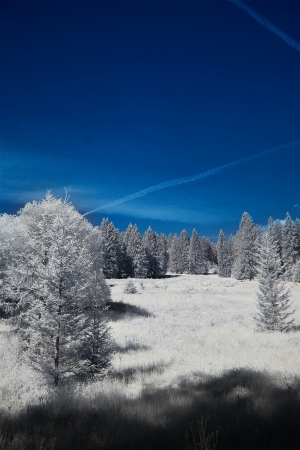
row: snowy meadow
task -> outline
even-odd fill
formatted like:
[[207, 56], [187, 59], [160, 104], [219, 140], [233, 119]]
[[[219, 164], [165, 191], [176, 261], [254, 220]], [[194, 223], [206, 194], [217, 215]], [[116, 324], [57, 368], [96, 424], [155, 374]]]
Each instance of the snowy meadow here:
[[[111, 297], [109, 317], [114, 351], [111, 373], [102, 381], [74, 385], [68, 388], [60, 388], [58, 396], [66, 398], [64, 405], [79, 411], [86, 410], [84, 417], [89, 424], [94, 423], [86, 411], [98, 411], [101, 420], [107, 419], [103, 441], [96, 433], [85, 448], [174, 448], [170, 434], [178, 443], [178, 448], [199, 448], [200, 442], [211, 438], [206, 448], [238, 448], [239, 442], [226, 437], [222, 415], [239, 414], [238, 424], [234, 428], [237, 435], [246, 433], [240, 423], [247, 421], [255, 428], [261, 448], [276, 448], [268, 436], [264, 442], [265, 424], [252, 424], [251, 420], [243, 418], [246, 410], [258, 411], [270, 421], [269, 413], [277, 411], [282, 425], [282, 405], [286, 406], [284, 413], [296, 435], [290, 437], [292, 444], [287, 444], [286, 437], [277, 440], [278, 448], [289, 448], [297, 439], [299, 411], [300, 335], [300, 283], [288, 283], [295, 312], [295, 325], [293, 330], [287, 333], [276, 332], [268, 333], [256, 332], [253, 316], [256, 311], [257, 281], [239, 281], [232, 278], [220, 278], [216, 275], [169, 275], [163, 278], [132, 280], [138, 292], [131, 294], [123, 293], [126, 280], [110, 279]], [[1, 408], [13, 417], [13, 413], [19, 413], [20, 429], [26, 416], [26, 427], [10, 445], [2, 438], [7, 448], [32, 448], [26, 430], [29, 419], [37, 407], [36, 415], [46, 411], [51, 394], [39, 375], [27, 366], [18, 364], [16, 338], [2, 319], [1, 324]], [[91, 428], [81, 417], [79, 421], [83, 434], [76, 444], [70, 439], [61, 444], [53, 431], [43, 440], [37, 431], [37, 448], [79, 448]], [[140, 420], [147, 429], [138, 437], [127, 436], [124, 430], [129, 427], [136, 427]], [[239, 448], [254, 448], [253, 435]], [[285, 392], [293, 393], [292, 406], [283, 398]], [[77, 414], [63, 410], [71, 424]], [[177, 419], [182, 426], [176, 425], [177, 435], [173, 430]], [[211, 419], [213, 410], [218, 411], [215, 418]], [[275, 429], [283, 429], [278, 425], [275, 420]], [[219, 398], [214, 394], [219, 389]], [[150, 438], [151, 447], [146, 445]]]

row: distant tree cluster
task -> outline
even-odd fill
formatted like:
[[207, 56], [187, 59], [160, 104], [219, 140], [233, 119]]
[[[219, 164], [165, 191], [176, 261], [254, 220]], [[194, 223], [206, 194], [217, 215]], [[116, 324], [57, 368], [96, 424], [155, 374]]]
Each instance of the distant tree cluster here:
[[[273, 244], [279, 259], [280, 270], [278, 270], [278, 277], [286, 281], [290, 281], [299, 282], [300, 238], [300, 219], [293, 221], [288, 212], [284, 221], [274, 220], [270, 216], [266, 230], [262, 230], [259, 226], [253, 224], [251, 216], [245, 212], [242, 216], [239, 228], [235, 236], [231, 236], [227, 244], [231, 270], [231, 274], [237, 279], [242, 280], [251, 280], [258, 275], [261, 261], [261, 246], [264, 235], [268, 234]], [[223, 256], [218, 256], [219, 269], [222, 264]], [[224, 239], [219, 236], [219, 242]]]
[[103, 264], [103, 271], [106, 278], [125, 278], [129, 277], [138, 278], [157, 278], [163, 276], [169, 271], [173, 273], [207, 274], [210, 268], [217, 265], [217, 245], [213, 243], [204, 236], [201, 240], [194, 228], [191, 239], [184, 229], [179, 236], [170, 234], [167, 238], [163, 233], [159, 235], [149, 227], [142, 237], [139, 231], [137, 225], [130, 224], [125, 232], [119, 232], [107, 218], [104, 218], [99, 228], [101, 239], [100, 245], [102, 254]]
[[[155, 278], [165, 275], [167, 271], [179, 274], [206, 274], [211, 270], [216, 269], [220, 277], [233, 277], [239, 280], [252, 280], [258, 275], [259, 257], [259, 247], [263, 234], [261, 227], [254, 224], [250, 215], [246, 211], [242, 216], [239, 228], [235, 236], [230, 235], [228, 242], [222, 229], [216, 244], [204, 235], [201, 239], [194, 228], [191, 239], [185, 229], [179, 234], [170, 234], [167, 238], [163, 233], [159, 235], [149, 227], [142, 237], [137, 226], [130, 224], [125, 232], [119, 232], [107, 218], [103, 219], [99, 229], [101, 238], [100, 244], [103, 261], [103, 270], [106, 278]], [[267, 228], [278, 251], [281, 267], [280, 275], [284, 280], [300, 282], [300, 219], [293, 221], [288, 213], [284, 222], [277, 220], [269, 219]]]

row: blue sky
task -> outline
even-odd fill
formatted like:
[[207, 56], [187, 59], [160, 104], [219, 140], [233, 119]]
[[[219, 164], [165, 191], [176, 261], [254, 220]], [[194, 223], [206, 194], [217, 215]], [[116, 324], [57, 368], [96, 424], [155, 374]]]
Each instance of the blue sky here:
[[[42, 198], [48, 188], [57, 196], [64, 196], [66, 187], [74, 206], [83, 213], [159, 183], [204, 172], [226, 164], [300, 139], [300, 75], [299, 52], [230, 1], [126, 1], [2, 1], [1, 8], [1, 212], [14, 213], [28, 201]], [[136, 223], [142, 233], [150, 224], [157, 232], [179, 232], [185, 227], [190, 234], [194, 226], [200, 234], [215, 239], [221, 227], [227, 234], [236, 232], [243, 211], [250, 213], [255, 223], [265, 224], [269, 216], [282, 219], [288, 211], [295, 219], [299, 214], [300, 194], [299, 145], [262, 156], [255, 160], [239, 164], [209, 178], [164, 189], [99, 211], [86, 216], [95, 226], [106, 216], [123, 231], [130, 222]], [[300, 3], [295, 0], [245, 1], [251, 8], [296, 41], [300, 41], [299, 28]]]

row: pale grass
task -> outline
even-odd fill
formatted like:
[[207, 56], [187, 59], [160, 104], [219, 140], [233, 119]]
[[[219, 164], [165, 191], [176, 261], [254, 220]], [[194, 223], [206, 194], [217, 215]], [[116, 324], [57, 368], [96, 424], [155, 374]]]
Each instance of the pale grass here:
[[[77, 386], [77, 392], [91, 398], [100, 393], [112, 398], [119, 395], [135, 399], [144, 389], [159, 388], [170, 386], [176, 387], [180, 380], [187, 377], [191, 379], [201, 372], [203, 376], [220, 375], [225, 371], [236, 368], [242, 368], [271, 373], [279, 385], [285, 385], [300, 373], [300, 330], [287, 333], [259, 333], [255, 331], [255, 323], [253, 317], [256, 311], [256, 301], [257, 281], [240, 282], [234, 279], [220, 278], [216, 275], [182, 275], [176, 277], [152, 280], [148, 279], [142, 280], [143, 290], [136, 279], [138, 293], [130, 295], [123, 292], [126, 280], [109, 280], [113, 301], [122, 301], [148, 310], [153, 316], [147, 317], [132, 315], [110, 323], [113, 338], [117, 346], [125, 348], [128, 343], [133, 342], [139, 344], [143, 348], [115, 354], [113, 358], [113, 372], [133, 369], [134, 377], [128, 383], [112, 378], [85, 386]], [[1, 366], [0, 389], [0, 402], [3, 408], [20, 409], [28, 403], [37, 403], [48, 395], [40, 376], [24, 365], [20, 366], [16, 359], [17, 345], [16, 337], [10, 334], [5, 322], [0, 321], [0, 354]], [[300, 284], [286, 283], [290, 288], [295, 312], [294, 316], [296, 325], [300, 325]], [[147, 367], [158, 367], [159, 370], [147, 371]]]

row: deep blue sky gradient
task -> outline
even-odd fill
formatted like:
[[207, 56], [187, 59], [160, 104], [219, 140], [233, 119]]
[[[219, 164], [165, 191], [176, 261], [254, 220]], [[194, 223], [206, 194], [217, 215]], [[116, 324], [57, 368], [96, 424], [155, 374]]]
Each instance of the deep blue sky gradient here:
[[[74, 205], [82, 213], [167, 180], [189, 176], [300, 139], [300, 85], [299, 52], [292, 48], [229, 1], [124, 1], [3, 1], [1, 7], [1, 212], [14, 213], [28, 201], [42, 198], [48, 188], [56, 195], [65, 196], [65, 186]], [[204, 180], [165, 189], [87, 216], [93, 224], [99, 224], [104, 215], [123, 231], [129, 222], [136, 223], [142, 233], [150, 224], [157, 232], [179, 232], [185, 227], [189, 233], [195, 226], [199, 233], [215, 239], [221, 227], [227, 234], [236, 232], [242, 212], [249, 212], [256, 223], [265, 224], [269, 216], [283, 219], [288, 210], [293, 218], [299, 216], [300, 184], [299, 147], [265, 156]], [[244, 2], [299, 43], [300, 2], [291, 0]]]

